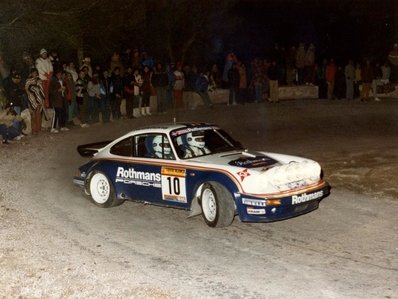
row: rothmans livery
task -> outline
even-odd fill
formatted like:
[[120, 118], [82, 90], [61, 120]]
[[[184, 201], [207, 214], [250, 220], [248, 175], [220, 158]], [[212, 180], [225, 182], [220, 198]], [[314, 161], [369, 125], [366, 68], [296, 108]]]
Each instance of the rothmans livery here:
[[134, 130], [115, 140], [82, 145], [78, 147], [78, 151], [82, 156], [92, 158], [79, 168], [79, 173], [74, 179], [74, 183], [82, 188], [95, 204], [101, 207], [110, 207], [118, 205], [127, 200], [131, 200], [188, 210], [191, 216], [202, 214], [205, 221], [210, 227], [221, 227], [230, 225], [236, 214], [243, 222], [266, 222], [284, 219], [304, 214], [318, 208], [319, 202], [329, 194], [330, 186], [321, 178], [321, 166], [313, 160], [300, 157], [260, 151], [251, 151], [245, 148], [216, 125], [199, 123], [191, 124], [163, 124]]

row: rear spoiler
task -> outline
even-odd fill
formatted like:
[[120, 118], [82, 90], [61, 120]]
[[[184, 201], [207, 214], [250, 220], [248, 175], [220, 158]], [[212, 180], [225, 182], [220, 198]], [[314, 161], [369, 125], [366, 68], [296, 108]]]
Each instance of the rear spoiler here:
[[91, 158], [92, 157], [97, 153], [98, 153], [100, 149], [101, 149], [113, 141], [103, 141], [101, 142], [91, 143], [89, 144], [79, 145], [77, 148], [78, 153], [83, 157]]

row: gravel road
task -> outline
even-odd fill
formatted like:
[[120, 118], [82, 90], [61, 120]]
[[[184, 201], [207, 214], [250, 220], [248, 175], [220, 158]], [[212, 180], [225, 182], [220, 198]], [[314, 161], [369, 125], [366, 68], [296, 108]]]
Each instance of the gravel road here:
[[[201, 107], [193, 111], [171, 111], [165, 115], [94, 125], [86, 129], [75, 128], [68, 132], [55, 135], [44, 133], [0, 148], [0, 298], [398, 298], [398, 99], [387, 99], [380, 102], [365, 103], [340, 101], [286, 101], [279, 104], [252, 104], [228, 107], [220, 104], [211, 110]], [[112, 209], [101, 209], [92, 204], [72, 182], [77, 167], [86, 161], [76, 153], [76, 145], [114, 138], [138, 126], [154, 123], [172, 121], [175, 116], [178, 121], [205, 121], [217, 123], [247, 147], [303, 156], [317, 160], [324, 168], [326, 179], [333, 186], [331, 195], [322, 201], [318, 210], [296, 218], [267, 224], [241, 223], [237, 217], [231, 226], [223, 229], [212, 229], [206, 226], [201, 216], [191, 218], [183, 211], [128, 202]]]

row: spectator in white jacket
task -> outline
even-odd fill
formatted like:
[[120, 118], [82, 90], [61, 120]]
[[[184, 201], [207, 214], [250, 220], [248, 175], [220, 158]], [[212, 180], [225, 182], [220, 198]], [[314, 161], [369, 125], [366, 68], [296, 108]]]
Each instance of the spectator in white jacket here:
[[43, 91], [45, 96], [44, 102], [44, 106], [45, 108], [49, 108], [50, 107], [49, 98], [49, 92], [50, 82], [53, 75], [53, 66], [51, 61], [46, 50], [47, 49], [41, 49], [40, 54], [40, 56], [36, 59], [35, 64], [39, 74], [39, 78], [41, 79], [43, 87]]

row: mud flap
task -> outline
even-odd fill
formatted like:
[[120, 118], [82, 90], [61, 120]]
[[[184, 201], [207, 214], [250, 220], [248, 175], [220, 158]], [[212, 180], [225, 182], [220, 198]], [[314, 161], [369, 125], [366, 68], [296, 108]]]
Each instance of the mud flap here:
[[201, 208], [198, 201], [198, 197], [195, 197], [192, 202], [191, 207], [191, 209], [189, 213], [188, 218], [194, 217], [200, 215], [202, 212]]

